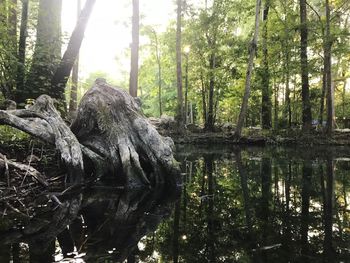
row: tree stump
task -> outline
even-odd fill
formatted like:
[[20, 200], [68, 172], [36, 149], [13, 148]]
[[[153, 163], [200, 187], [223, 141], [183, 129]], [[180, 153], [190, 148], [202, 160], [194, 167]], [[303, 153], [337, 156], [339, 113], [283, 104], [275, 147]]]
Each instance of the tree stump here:
[[70, 128], [64, 121], [54, 106], [53, 100], [48, 95], [42, 95], [36, 100], [35, 104], [27, 109], [17, 110], [0, 111], [0, 124], [8, 125], [28, 133], [44, 141], [55, 145], [65, 166], [71, 182], [75, 184], [82, 182], [86, 179], [108, 177], [118, 178], [127, 188], [143, 187], [152, 188], [162, 186], [177, 187], [179, 180], [179, 167], [173, 156], [171, 139], [162, 137], [144, 116], [138, 102], [122, 89], [110, 86], [104, 79], [97, 79], [91, 89], [84, 95], [78, 108], [77, 115]]

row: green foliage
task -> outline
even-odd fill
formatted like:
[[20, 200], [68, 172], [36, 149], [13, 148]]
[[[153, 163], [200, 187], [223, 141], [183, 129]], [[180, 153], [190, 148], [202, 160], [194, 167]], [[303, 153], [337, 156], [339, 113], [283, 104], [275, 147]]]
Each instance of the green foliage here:
[[11, 127], [7, 126], [0, 126], [0, 144], [2, 145], [7, 144], [5, 145], [14, 144], [18, 144], [24, 141], [27, 141], [30, 137], [29, 135], [23, 132]]
[[[183, 47], [190, 46], [190, 52], [188, 56], [188, 64], [189, 90], [188, 99], [197, 109], [195, 118], [200, 124], [205, 122], [204, 112], [208, 110], [209, 80], [214, 75], [214, 103], [216, 123], [236, 122], [240, 107], [244, 85], [249, 42], [252, 34], [254, 15], [254, 7], [255, 1], [211, 1], [206, 8], [202, 5], [189, 1], [186, 6], [183, 24]], [[289, 84], [292, 115], [292, 124], [296, 125], [301, 123], [301, 113], [302, 109], [301, 96], [299, 16], [299, 6], [291, 1], [275, 1], [270, 1], [270, 10], [268, 24], [268, 39], [267, 39], [271, 97], [276, 124], [282, 128], [287, 126], [286, 84], [287, 76], [289, 79]], [[350, 18], [349, 6], [342, 1], [332, 1], [332, 23], [331, 28], [333, 43], [333, 78], [335, 82], [335, 100], [336, 116], [342, 116], [348, 114], [347, 105], [348, 90], [343, 94], [344, 83], [349, 76], [350, 51], [348, 22]], [[309, 63], [310, 95], [313, 119], [318, 119], [322, 90], [323, 58], [323, 33], [325, 21], [323, 1], [315, 0], [309, 3], [308, 13], [309, 39]], [[151, 27], [145, 26], [144, 34], [149, 40], [149, 44], [141, 48], [142, 60], [140, 74], [140, 80], [145, 113], [149, 116], [159, 116], [158, 77], [154, 39]], [[164, 111], [167, 115], [174, 115], [176, 94], [175, 28], [173, 20], [166, 31], [161, 33], [157, 32], [161, 56], [161, 64], [164, 71], [162, 76]], [[258, 51], [252, 83], [252, 90], [246, 122], [246, 126], [255, 126], [260, 125], [261, 103], [262, 53], [261, 40], [258, 44]], [[209, 59], [215, 53], [215, 68], [210, 70]], [[183, 54], [183, 73], [185, 79], [186, 54]]]

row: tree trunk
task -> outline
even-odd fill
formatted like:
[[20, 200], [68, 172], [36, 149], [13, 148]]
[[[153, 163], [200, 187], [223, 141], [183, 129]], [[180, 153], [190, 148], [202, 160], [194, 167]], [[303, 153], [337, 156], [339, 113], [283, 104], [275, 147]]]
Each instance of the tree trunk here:
[[286, 78], [285, 87], [286, 87], [285, 94], [285, 103], [288, 122], [288, 128], [291, 128], [292, 118], [291, 104], [290, 93], [290, 71], [289, 73], [290, 67], [290, 56], [289, 51], [286, 51], [286, 57], [285, 74]]
[[161, 61], [160, 56], [158, 48], [157, 49], [157, 55], [158, 73], [158, 94], [159, 106], [159, 110], [160, 118], [162, 115], [162, 78]]
[[330, 31], [330, 11], [329, 0], [326, 0], [326, 26], [324, 42], [324, 68], [326, 79], [327, 101], [327, 128], [326, 126], [327, 134], [328, 136], [332, 136], [334, 128], [334, 85], [332, 85], [332, 77], [331, 62], [332, 64], [331, 55], [332, 41], [331, 36], [332, 38]]
[[323, 127], [323, 121], [324, 107], [324, 103], [326, 92], [326, 73], [325, 69], [323, 69], [322, 78], [322, 88], [320, 102], [319, 122], [320, 126]]
[[129, 92], [131, 96], [136, 97], [137, 97], [138, 81], [138, 70], [139, 48], [139, 0], [134, 0], [132, 1], [133, 5], [132, 27], [132, 36], [131, 57], [131, 66], [130, 75]]
[[268, 16], [270, 4], [269, 0], [266, 0], [264, 9], [263, 14], [263, 44], [262, 42], [263, 48], [263, 55], [262, 62], [263, 66], [262, 75], [262, 96], [261, 111], [262, 129], [270, 129], [272, 126], [272, 104], [271, 99], [270, 80], [270, 76], [268, 60], [268, 42], [267, 44], [268, 38]]
[[207, 121], [207, 111], [206, 94], [206, 89], [203, 73], [201, 68], [200, 74], [201, 80], [201, 88], [202, 102], [203, 118], [203, 122], [206, 123]]
[[68, 80], [70, 73], [78, 55], [82, 41], [84, 37], [85, 30], [91, 13], [96, 0], [87, 0], [84, 7], [81, 12], [78, 21], [72, 34], [69, 41], [67, 48], [53, 77], [51, 83], [51, 93], [53, 97], [64, 101], [64, 89]]
[[188, 56], [190, 55], [186, 54], [186, 58], [185, 73], [185, 100], [184, 113], [185, 119], [184, 117], [185, 124], [188, 124]]
[[25, 82], [25, 66], [26, 44], [27, 32], [28, 18], [29, 0], [22, 0], [22, 10], [21, 17], [20, 34], [19, 38], [18, 59], [18, 64], [17, 69], [16, 100], [19, 101], [24, 101], [24, 97], [22, 97], [24, 92], [25, 86], [24, 88]]
[[[77, 108], [77, 94], [78, 90], [79, 70], [79, 54], [78, 54], [75, 61], [72, 72], [72, 77], [71, 82], [72, 80], [70, 98], [69, 109], [70, 115], [73, 116], [75, 115]], [[77, 5], [77, 22], [80, 15], [81, 9], [81, 0], [78, 0]]]
[[343, 72], [343, 76], [345, 79], [343, 84], [342, 97], [342, 117], [345, 118], [345, 103], [346, 95], [347, 83], [347, 79], [345, 77], [345, 72]]
[[300, 49], [301, 69], [302, 91], [302, 113], [303, 131], [310, 131], [312, 123], [311, 106], [309, 95], [309, 81], [308, 72], [309, 74], [308, 65], [308, 57], [307, 53], [308, 41], [308, 34], [307, 15], [306, 0], [300, 0], [300, 30], [301, 42]]
[[176, 118], [181, 130], [181, 128], [183, 125], [184, 114], [183, 113], [183, 97], [182, 76], [182, 56], [181, 52], [182, 42], [182, 35], [181, 31], [182, 21], [182, 0], [177, 0], [177, 20], [176, 41], [176, 57], [177, 65], [176, 63], [177, 73], [177, 107]]
[[210, 74], [209, 72], [210, 77], [209, 82], [209, 88], [208, 107], [208, 112], [207, 121], [205, 124], [205, 129], [209, 131], [213, 131], [214, 129], [214, 120], [215, 122], [214, 115], [214, 97], [215, 79], [214, 70], [216, 66], [216, 58], [213, 50], [212, 52], [210, 56], [209, 62], [209, 66]]
[[279, 89], [279, 85], [275, 83], [275, 80], [273, 85], [275, 86], [274, 89], [274, 94], [275, 92], [274, 97], [274, 130], [277, 130], [278, 128], [278, 120], [279, 104], [278, 97]]
[[34, 99], [43, 94], [48, 94], [57, 99], [63, 99], [63, 90], [61, 94], [56, 94], [51, 87], [51, 80], [58, 65], [61, 57], [61, 18], [62, 0], [53, 1], [51, 0], [40, 0], [39, 7], [39, 11], [35, 49], [33, 56], [32, 64], [26, 85], [26, 91], [24, 95], [25, 98], [30, 98]]
[[242, 130], [244, 123], [248, 106], [248, 102], [250, 94], [251, 86], [250, 86], [253, 67], [253, 63], [257, 46], [257, 42], [260, 18], [261, 0], [257, 0], [256, 2], [255, 21], [255, 26], [254, 35], [249, 48], [249, 59], [248, 66], [246, 74], [245, 89], [244, 95], [239, 116], [235, 133], [235, 138], [240, 138], [241, 136]]

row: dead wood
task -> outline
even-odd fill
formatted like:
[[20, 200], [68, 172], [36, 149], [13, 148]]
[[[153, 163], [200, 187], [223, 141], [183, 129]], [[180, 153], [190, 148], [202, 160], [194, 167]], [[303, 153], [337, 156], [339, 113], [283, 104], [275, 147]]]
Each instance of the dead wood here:
[[[123, 182], [129, 188], [142, 186], [155, 187], [165, 184], [171, 186], [175, 186], [179, 178], [179, 170], [178, 165], [173, 156], [171, 146], [172, 142], [162, 137], [143, 115], [139, 103], [124, 90], [110, 86], [102, 79], [97, 79], [92, 88], [84, 95], [78, 108], [77, 115], [70, 128], [61, 117], [59, 113], [54, 106], [53, 101], [49, 96], [43, 95], [38, 98], [33, 106], [28, 109], [18, 110], [0, 111], [0, 124], [12, 126], [44, 141], [53, 144], [59, 152], [71, 183], [80, 183], [87, 178], [91, 179], [92, 174], [96, 179], [107, 176], [117, 178]], [[39, 175], [32, 170], [37, 177]]]

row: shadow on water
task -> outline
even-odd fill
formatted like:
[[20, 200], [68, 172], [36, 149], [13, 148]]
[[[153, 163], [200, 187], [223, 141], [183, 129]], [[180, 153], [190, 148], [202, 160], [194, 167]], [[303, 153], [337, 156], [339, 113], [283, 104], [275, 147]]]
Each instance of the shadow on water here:
[[[69, 198], [64, 206], [59, 206], [53, 211], [38, 211], [36, 219], [28, 222], [22, 230], [23, 222], [2, 220], [0, 236], [0, 262], [19, 262], [19, 258], [29, 258], [34, 262], [50, 262], [57, 246], [61, 249], [60, 256], [69, 256], [71, 251], [85, 262], [187, 262], [191, 263], [218, 262], [350, 262], [350, 148], [294, 148], [226, 147], [218, 145], [209, 148], [201, 147], [177, 147], [177, 158], [180, 162], [183, 175], [183, 185], [180, 199], [169, 198], [172, 189], [163, 189], [159, 191], [115, 191], [111, 185], [94, 188]], [[22, 242], [30, 245], [25, 247]], [[56, 236], [58, 242], [54, 243]]]
[[61, 199], [62, 205], [53, 205], [37, 206], [33, 218], [20, 217], [16, 218], [3, 216], [1, 220], [0, 237], [0, 262], [60, 262], [67, 258], [75, 258], [75, 261], [64, 261], [67, 262], [122, 262], [126, 260], [133, 262], [134, 255], [138, 252], [138, 244], [141, 238], [150, 233], [154, 232], [161, 221], [170, 216], [178, 191], [177, 189], [165, 189], [161, 187], [152, 191], [144, 189], [123, 190], [117, 186], [102, 184], [80, 191], [75, 190], [75, 193]]

